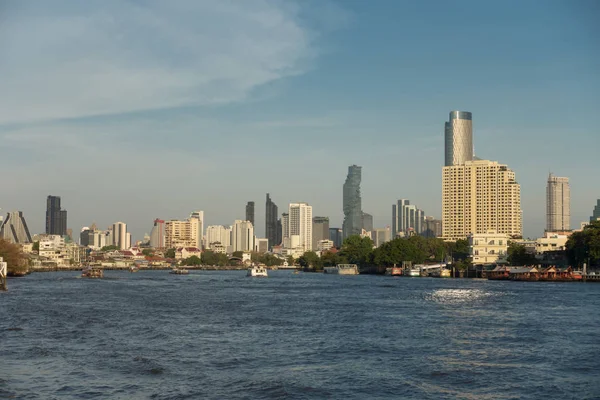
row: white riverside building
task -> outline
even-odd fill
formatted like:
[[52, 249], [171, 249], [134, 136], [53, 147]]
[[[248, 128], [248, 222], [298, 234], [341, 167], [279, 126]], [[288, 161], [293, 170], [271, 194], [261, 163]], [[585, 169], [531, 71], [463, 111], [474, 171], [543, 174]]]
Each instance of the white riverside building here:
[[[289, 211], [285, 225], [288, 225], [288, 229], [287, 236], [284, 231], [284, 248], [292, 249], [298, 249], [304, 252], [312, 250], [313, 239], [312, 230], [313, 223], [312, 216], [312, 207], [305, 202], [289, 203]], [[285, 221], [283, 217], [281, 221]]]
[[206, 248], [212, 250], [214, 246], [218, 243], [227, 249], [231, 244], [232, 227], [226, 227], [222, 225], [211, 225], [206, 228]]
[[232, 252], [241, 251], [246, 252], [250, 252], [254, 251], [255, 246], [254, 239], [254, 227], [250, 221], [240, 220], [235, 220], [232, 226], [231, 241]]

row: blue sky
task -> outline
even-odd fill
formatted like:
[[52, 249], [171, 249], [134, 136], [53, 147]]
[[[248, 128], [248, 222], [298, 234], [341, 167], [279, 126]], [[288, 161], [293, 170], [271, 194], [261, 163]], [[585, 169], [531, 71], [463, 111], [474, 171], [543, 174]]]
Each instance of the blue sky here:
[[597, 25], [600, 7], [596, 1], [421, 2], [403, 1], [320, 1], [212, 0], [79, 2], [62, 0], [21, 2], [14, 0], [0, 3], [0, 206], [4, 211], [22, 209], [32, 232], [44, 230], [45, 196], [60, 195], [74, 232], [94, 221], [103, 228], [118, 220], [127, 222], [135, 240], [150, 231], [153, 218], [184, 218], [193, 210], [205, 210], [206, 224], [227, 224], [244, 217], [245, 202], [256, 201], [257, 234], [264, 235], [264, 195], [268, 191], [282, 212], [292, 200], [311, 203], [315, 215], [330, 216], [331, 226], [342, 226], [342, 187], [349, 164], [363, 166], [363, 207], [379, 228], [391, 224], [391, 206], [398, 198], [407, 198], [430, 214], [440, 218], [444, 123], [450, 110], [472, 111], [476, 155], [510, 165], [521, 184], [525, 236], [540, 236], [545, 224], [545, 183], [549, 172], [571, 178], [573, 228], [588, 218], [600, 193], [600, 130], [596, 121], [600, 103], [600, 29]]

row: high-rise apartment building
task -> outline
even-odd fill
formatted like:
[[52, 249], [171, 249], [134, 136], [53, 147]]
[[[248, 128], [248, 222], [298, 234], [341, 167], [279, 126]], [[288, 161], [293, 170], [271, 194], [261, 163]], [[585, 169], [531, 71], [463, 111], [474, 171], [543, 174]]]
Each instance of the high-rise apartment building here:
[[391, 240], [391, 230], [389, 226], [385, 228], [378, 228], [371, 231], [371, 239], [372, 239], [375, 246], [378, 247], [382, 245], [382, 244]]
[[191, 217], [186, 220], [170, 220], [165, 222], [165, 248], [192, 247], [198, 248], [199, 243], [201, 243], [200, 230], [201, 219], [196, 217]]
[[231, 238], [232, 228], [219, 225], [213, 225], [207, 227], [206, 232], [206, 248], [211, 249], [216, 245], [214, 244], [219, 244], [223, 246], [227, 249], [231, 244]]
[[312, 207], [306, 203], [302, 202], [297, 203], [290, 203], [288, 217], [288, 236], [284, 242], [284, 247], [289, 248], [300, 248], [304, 251], [308, 251], [312, 250], [312, 241], [313, 237], [312, 228]]
[[284, 242], [286, 238], [289, 238], [289, 214], [287, 213], [283, 213], [281, 217], [281, 231], [282, 243]]
[[194, 247], [197, 247], [198, 249], [202, 249], [203, 244], [204, 226], [204, 212], [202, 211], [195, 211], [190, 214], [190, 219], [196, 219], [198, 223], [198, 228], [197, 241]]
[[367, 232], [371, 232], [373, 229], [373, 216], [370, 214], [363, 212], [362, 213], [362, 217], [361, 228]]
[[342, 229], [338, 228], [330, 228], [329, 231], [329, 240], [331, 240], [336, 248], [341, 248], [343, 241], [343, 233]]
[[445, 166], [460, 165], [466, 162], [474, 160], [472, 118], [471, 112], [457, 111], [451, 111], [449, 117], [449, 121], [445, 123]]
[[161, 219], [155, 219], [154, 222], [153, 227], [151, 231], [150, 238], [150, 247], [155, 248], [165, 248], [165, 221]]
[[442, 221], [434, 218], [433, 216], [426, 216], [424, 222], [423, 230], [421, 234], [425, 237], [430, 238], [442, 237]]
[[281, 236], [281, 232], [282, 230], [280, 221], [278, 224], [278, 208], [276, 204], [271, 200], [269, 193], [266, 193], [266, 202], [265, 225], [265, 234], [268, 241], [270, 247], [281, 244], [282, 237]]
[[348, 174], [345, 182], [343, 186], [343, 210], [344, 214], [343, 227], [342, 225], [344, 239], [353, 235], [360, 235], [362, 231], [362, 209], [360, 188], [362, 167], [356, 165], [348, 166]]
[[466, 239], [469, 234], [484, 234], [491, 230], [499, 234], [505, 234], [516, 237], [522, 236], [522, 217], [520, 197], [520, 186], [516, 181], [514, 172], [504, 165], [494, 161], [484, 160], [467, 161], [463, 164], [443, 167], [442, 192], [442, 223], [443, 237], [447, 240]]
[[49, 195], [47, 198], [46, 223], [46, 234], [59, 235], [66, 235], [67, 229], [67, 211], [61, 209], [61, 199], [59, 196], [55, 196]]
[[392, 207], [392, 236], [395, 237], [399, 236], [404, 237], [416, 234], [421, 234], [424, 229], [424, 211], [416, 207], [416, 205], [411, 205], [409, 199], [400, 199]]
[[255, 244], [254, 241], [254, 227], [249, 221], [235, 220], [232, 226], [231, 241], [232, 251], [254, 251]]
[[600, 219], [600, 198], [599, 200], [598, 198], [597, 203], [590, 218], [590, 222]]
[[549, 174], [546, 193], [546, 231], [551, 232], [570, 230], [570, 191], [569, 178], [565, 177], [557, 177], [552, 174]]
[[112, 232], [113, 234], [112, 238], [113, 242], [112, 244], [116, 246], [121, 250], [125, 250], [131, 248], [131, 242], [130, 235], [128, 235], [126, 223], [121, 222], [117, 222], [112, 225]]
[[9, 212], [4, 220], [0, 224], [0, 238], [16, 244], [23, 244], [32, 242], [31, 236], [27, 224], [21, 211], [15, 211], [13, 212]]
[[329, 217], [321, 217], [317, 216], [313, 218], [313, 226], [312, 230], [313, 238], [312, 250], [317, 249], [317, 245], [319, 241], [324, 240], [329, 240]]
[[253, 201], [249, 201], [246, 205], [246, 220], [251, 222], [254, 227], [255, 219], [255, 202]]

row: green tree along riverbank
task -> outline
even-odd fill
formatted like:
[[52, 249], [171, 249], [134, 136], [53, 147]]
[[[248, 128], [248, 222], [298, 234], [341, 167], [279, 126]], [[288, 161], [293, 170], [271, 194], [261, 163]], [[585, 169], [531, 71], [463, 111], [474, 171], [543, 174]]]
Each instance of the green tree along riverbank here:
[[0, 238], [0, 255], [7, 264], [7, 275], [19, 275], [28, 272], [28, 264], [29, 262], [27, 257], [22, 251], [19, 245], [13, 244], [5, 240]]
[[585, 262], [589, 267], [600, 267], [600, 221], [594, 221], [579, 232], [574, 232], [569, 238], [566, 245], [567, 256], [570, 264], [574, 267], [581, 268]]

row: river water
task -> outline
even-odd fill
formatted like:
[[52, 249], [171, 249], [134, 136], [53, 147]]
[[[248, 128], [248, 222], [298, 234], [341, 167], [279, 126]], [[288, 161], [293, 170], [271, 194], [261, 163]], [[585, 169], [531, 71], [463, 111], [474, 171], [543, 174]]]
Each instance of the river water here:
[[0, 398], [37, 399], [481, 399], [600, 399], [600, 284], [507, 282], [459, 279], [405, 278], [377, 276], [340, 276], [280, 271], [271, 271], [267, 279], [245, 277], [245, 271], [192, 271], [186, 276], [172, 275], [164, 271], [144, 271], [137, 273], [106, 271], [103, 280], [81, 279], [76, 272], [35, 273], [24, 278], [9, 279], [9, 292], [0, 294]]

